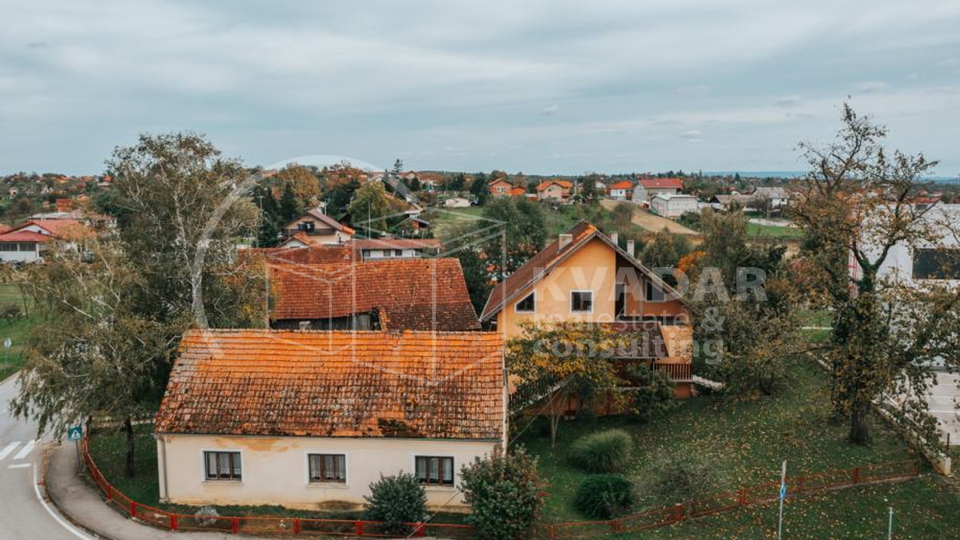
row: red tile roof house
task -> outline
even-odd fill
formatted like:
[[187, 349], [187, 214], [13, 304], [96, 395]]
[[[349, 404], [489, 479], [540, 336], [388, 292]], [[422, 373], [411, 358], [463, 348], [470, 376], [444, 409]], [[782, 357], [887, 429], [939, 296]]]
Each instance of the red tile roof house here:
[[522, 323], [552, 324], [573, 321], [606, 325], [620, 331], [629, 333], [638, 347], [619, 360], [624, 364], [645, 363], [668, 374], [675, 381], [677, 397], [688, 397], [692, 391], [692, 366], [693, 336], [690, 310], [681, 295], [633, 257], [631, 244], [626, 251], [590, 223], [580, 222], [558, 238], [494, 288], [482, 312], [481, 319], [503, 334], [505, 341], [523, 334]]
[[29, 221], [0, 234], [0, 262], [30, 263], [42, 259], [44, 253], [53, 242], [62, 242], [69, 247], [75, 245], [76, 241], [91, 233], [80, 221], [72, 219], [52, 219], [39, 221]]
[[438, 331], [466, 331], [479, 330], [480, 324], [471, 302], [459, 260], [452, 258], [418, 258], [325, 264], [278, 264], [275, 258], [267, 258], [270, 286], [274, 297], [269, 316], [272, 329], [359, 330], [401, 331], [405, 330]]
[[633, 183], [627, 179], [613, 184], [608, 187], [608, 193], [610, 197], [615, 200], [624, 201], [628, 200], [632, 194], [634, 187]]
[[682, 179], [678, 178], [651, 178], [651, 179], [640, 179], [633, 193], [633, 202], [637, 204], [649, 203], [654, 196], [659, 195], [673, 195], [681, 193], [683, 189]]
[[507, 423], [502, 340], [498, 334], [486, 332], [340, 332], [245, 330], [191, 330], [184, 335], [155, 424], [161, 499], [168, 503], [195, 505], [274, 505], [311, 510], [362, 506], [369, 484], [383, 475], [411, 472], [426, 488], [429, 507], [455, 509], [465, 507], [459, 487], [461, 466], [504, 445]]
[[496, 179], [488, 184], [488, 189], [491, 195], [498, 198], [510, 196], [511, 190], [515, 187], [504, 179]]
[[548, 180], [539, 184], [536, 188], [537, 196], [538, 200], [545, 201], [564, 201], [568, 199], [572, 188], [572, 184], [566, 181]]
[[[351, 239], [355, 233], [353, 229], [342, 224], [327, 215], [320, 208], [315, 208], [308, 211], [302, 216], [285, 225], [282, 229], [285, 247], [303, 247], [314, 243], [325, 244], [338, 244], [343, 243]], [[307, 239], [290, 239], [301, 232]]]

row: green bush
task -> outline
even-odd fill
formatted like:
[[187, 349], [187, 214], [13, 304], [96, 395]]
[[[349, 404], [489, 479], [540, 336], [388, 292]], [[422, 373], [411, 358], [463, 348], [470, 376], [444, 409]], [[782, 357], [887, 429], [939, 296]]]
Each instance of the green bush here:
[[595, 473], [607, 473], [622, 472], [628, 463], [633, 449], [633, 442], [631, 436], [626, 431], [619, 429], [612, 429], [586, 435], [576, 440], [570, 447], [569, 457], [574, 465], [588, 472]]
[[426, 514], [426, 493], [415, 477], [401, 472], [398, 476], [381, 476], [378, 481], [371, 483], [369, 487], [371, 494], [365, 497], [365, 519], [373, 521], [383, 521], [383, 532], [391, 534], [405, 535], [411, 532], [410, 527], [403, 524], [423, 521]]
[[461, 487], [466, 501], [471, 507], [471, 513], [466, 519], [468, 523], [474, 526], [477, 536], [486, 540], [518, 540], [532, 537], [532, 528], [538, 517], [543, 504], [543, 491], [546, 485], [537, 474], [537, 459], [527, 455], [523, 448], [518, 448], [506, 455], [498, 447], [492, 455], [476, 459], [461, 470]]
[[623, 514], [631, 508], [635, 501], [634, 492], [634, 487], [631, 481], [620, 475], [605, 474], [587, 477], [580, 485], [575, 495], [574, 507], [587, 516], [594, 519], [609, 519]]
[[704, 499], [723, 490], [723, 476], [716, 466], [705, 459], [695, 455], [678, 455], [664, 458], [653, 464], [650, 469], [649, 479], [643, 487], [659, 504], [668, 505]]

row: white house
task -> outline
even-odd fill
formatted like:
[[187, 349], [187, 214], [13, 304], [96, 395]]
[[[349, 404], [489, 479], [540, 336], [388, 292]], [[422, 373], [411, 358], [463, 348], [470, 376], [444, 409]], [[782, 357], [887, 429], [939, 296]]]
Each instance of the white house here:
[[50, 219], [46, 220], [31, 220], [0, 234], [0, 262], [30, 263], [42, 259], [45, 252], [53, 242], [62, 242], [70, 246], [75, 246], [77, 241], [91, 232], [82, 223], [74, 219]]
[[699, 212], [697, 198], [691, 195], [677, 194], [672, 195], [668, 194], [657, 194], [650, 201], [650, 210], [654, 213], [667, 218], [677, 218], [688, 212]]
[[780, 208], [789, 204], [789, 194], [783, 187], [757, 187], [751, 196], [754, 199], [760, 201], [769, 201], [769, 207], [772, 209]]
[[672, 195], [681, 193], [683, 187], [681, 178], [651, 178], [639, 180], [633, 192], [633, 200], [636, 204], [649, 203], [654, 196], [659, 195]]
[[[924, 214], [923, 222], [927, 225], [933, 227], [938, 236], [938, 240], [914, 249], [903, 243], [894, 245], [889, 252], [886, 260], [879, 269], [877, 278], [890, 280], [909, 286], [922, 286], [926, 284], [947, 284], [953, 286], [960, 286], [960, 237], [945, 224], [950, 222], [954, 228], [960, 221], [960, 204], [943, 204], [938, 202]], [[877, 256], [879, 247], [870, 239], [869, 225], [865, 233], [864, 243], [868, 248], [868, 254], [872, 257]], [[857, 275], [859, 268], [855, 262], [851, 261], [850, 266], [852, 272]]]
[[355, 233], [354, 229], [342, 224], [325, 214], [321, 206], [308, 211], [300, 217], [285, 225], [281, 231], [285, 241], [297, 235], [306, 236], [309, 240], [296, 242], [288, 247], [300, 247], [311, 244], [340, 244], [350, 240]]
[[625, 201], [629, 199], [632, 194], [634, 187], [632, 182], [628, 180], [623, 180], [609, 186], [608, 191], [610, 198], [620, 201]]
[[194, 505], [281, 505], [292, 508], [358, 507], [381, 474], [412, 473], [424, 485], [430, 507], [460, 508], [465, 504], [459, 490], [461, 466], [503, 445], [507, 424], [502, 337], [491, 332], [344, 332], [241, 330], [196, 330], [185, 333], [155, 424], [161, 499], [170, 503]]

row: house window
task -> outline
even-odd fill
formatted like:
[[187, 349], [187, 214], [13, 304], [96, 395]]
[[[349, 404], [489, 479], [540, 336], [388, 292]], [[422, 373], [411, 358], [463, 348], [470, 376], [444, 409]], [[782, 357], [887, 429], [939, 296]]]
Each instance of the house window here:
[[241, 456], [240, 452], [204, 452], [205, 470], [207, 480], [242, 480]]
[[315, 228], [315, 223], [311, 221], [303, 222], [298, 224], [299, 230], [306, 232], [313, 232]]
[[329, 482], [346, 483], [346, 462], [345, 455], [341, 454], [308, 454], [309, 482], [320, 482], [327, 483]]
[[573, 313], [590, 313], [593, 309], [593, 291], [572, 291], [570, 294], [570, 311]]
[[516, 303], [515, 308], [516, 313], [534, 313], [536, 305], [535, 300], [535, 292], [531, 292], [531, 293]]
[[402, 257], [403, 253], [402, 250], [397, 249], [392, 251], [395, 257]]
[[417, 456], [415, 459], [415, 474], [418, 480], [421, 484], [453, 486], [454, 482], [454, 461], [453, 457]]
[[913, 279], [960, 280], [960, 249], [915, 249], [913, 256]]
[[0, 251], [9, 252], [13, 252], [18, 251], [18, 243], [0, 243]]
[[645, 300], [651, 302], [661, 302], [665, 300], [665, 296], [663, 291], [661, 287], [649, 280], [645, 282]]

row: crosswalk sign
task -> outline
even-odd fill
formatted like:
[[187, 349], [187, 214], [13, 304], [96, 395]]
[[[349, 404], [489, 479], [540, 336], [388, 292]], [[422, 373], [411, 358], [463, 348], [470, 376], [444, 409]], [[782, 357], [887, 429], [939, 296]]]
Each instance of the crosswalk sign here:
[[81, 426], [73, 426], [68, 429], [68, 440], [73, 441], [78, 441], [82, 439], [82, 435], [83, 431]]

